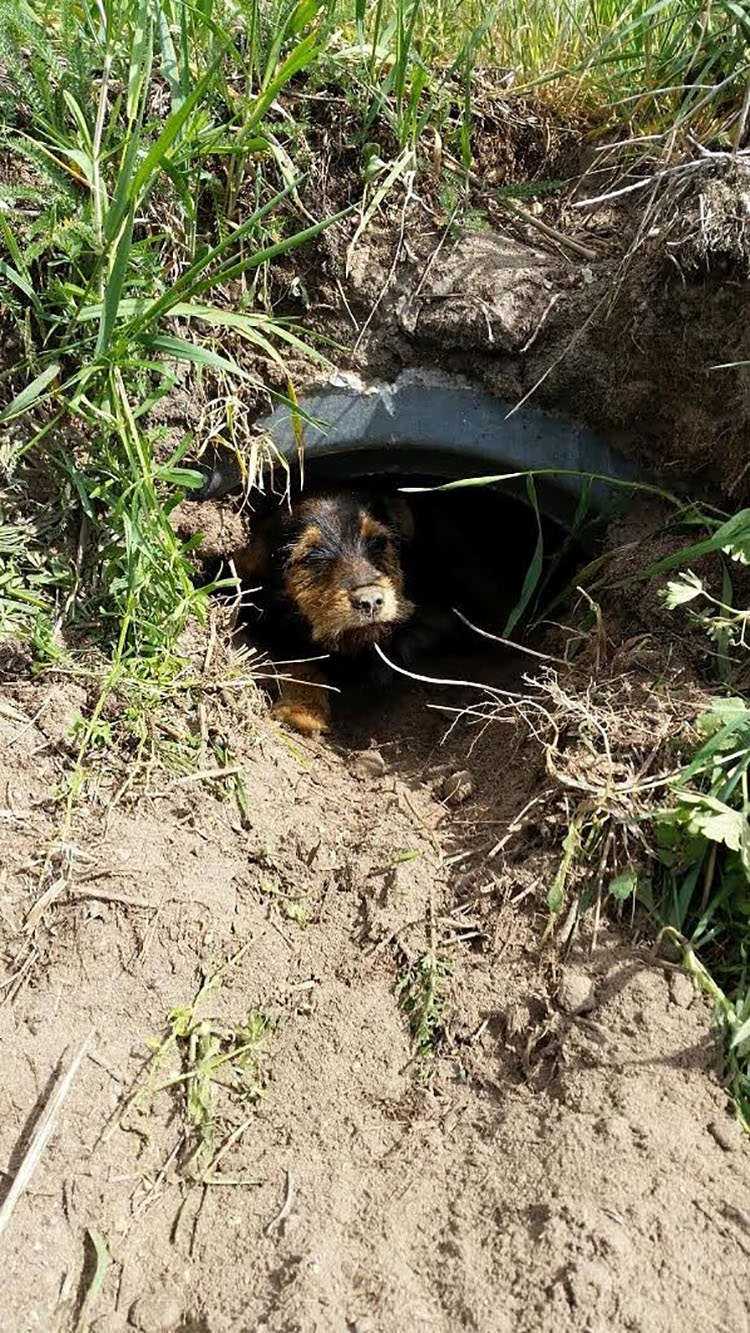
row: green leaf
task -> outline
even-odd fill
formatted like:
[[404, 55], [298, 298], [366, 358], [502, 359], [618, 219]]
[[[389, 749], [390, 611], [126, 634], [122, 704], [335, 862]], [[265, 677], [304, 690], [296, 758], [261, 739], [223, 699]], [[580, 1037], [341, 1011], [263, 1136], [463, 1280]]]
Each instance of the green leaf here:
[[168, 17], [163, 7], [160, 3], [157, 7], [157, 22], [162, 53], [162, 72], [170, 90], [172, 110], [177, 110], [183, 101], [178, 60], [170, 29]]
[[94, 1272], [84, 1298], [75, 1327], [76, 1333], [81, 1333], [90, 1326], [90, 1311], [93, 1304], [102, 1289], [111, 1260], [105, 1238], [97, 1231], [92, 1228], [87, 1228], [87, 1235], [93, 1247], [96, 1261]]
[[[741, 713], [715, 729], [706, 742], [698, 751], [689, 765], [681, 772], [679, 780], [682, 784], [688, 781], [705, 768], [714, 755], [746, 743], [745, 738], [745, 728], [749, 720]], [[712, 715], [703, 715], [705, 722]]]
[[726, 845], [731, 851], [739, 851], [742, 844], [746, 820], [743, 814], [711, 796], [680, 792], [679, 796], [682, 801], [692, 804], [687, 824], [688, 831], [701, 835], [710, 841]]
[[119, 238], [110, 274], [106, 286], [95, 351], [95, 357], [99, 357], [105, 352], [116, 323], [122, 290], [128, 270], [128, 262], [130, 257], [134, 216], [134, 204], [127, 213]]
[[638, 885], [638, 877], [636, 871], [629, 867], [625, 871], [613, 878], [610, 882], [608, 891], [617, 901], [625, 901], [634, 894]]
[[650, 578], [658, 574], [681, 566], [703, 555], [721, 551], [728, 546], [745, 548], [750, 542], [750, 509], [743, 509], [719, 526], [709, 538], [682, 549], [649, 565], [639, 577]]
[[730, 1045], [730, 1049], [734, 1050], [746, 1041], [750, 1039], [750, 1016], [734, 1031]]
[[166, 467], [156, 472], [156, 479], [172, 485], [191, 490], [198, 490], [204, 485], [206, 480], [205, 475], [192, 469], [173, 467]]
[[506, 637], [512, 634], [513, 630], [527, 608], [541, 577], [544, 551], [544, 539], [539, 508], [533, 476], [527, 476], [527, 492], [536, 516], [537, 524], [537, 539], [535, 549], [528, 567], [521, 592], [518, 601], [507, 618], [503, 633]]
[[701, 734], [710, 735], [714, 734], [720, 727], [745, 721], [750, 722], [750, 707], [745, 699], [739, 696], [719, 697], [711, 700], [711, 709], [697, 718], [696, 725]]
[[131, 49], [131, 56], [128, 80], [126, 111], [129, 123], [133, 124], [137, 117], [143, 88], [149, 81], [153, 54], [152, 27], [149, 11], [148, 0], [141, 0], [135, 17]]
[[34, 403], [39, 400], [49, 385], [56, 379], [60, 372], [60, 364], [55, 362], [50, 365], [17, 395], [12, 401], [0, 414], [0, 423], [9, 420], [25, 411]]
[[35, 308], [38, 315], [42, 316], [42, 308], [38, 298], [33, 288], [27, 280], [18, 272], [14, 268], [3, 261], [0, 261], [0, 274], [19, 289], [31, 302]]
[[165, 353], [174, 360], [191, 362], [202, 367], [236, 375], [245, 379], [252, 378], [237, 363], [204, 347], [196, 345], [180, 338], [167, 336], [156, 336], [145, 341], [148, 348]]

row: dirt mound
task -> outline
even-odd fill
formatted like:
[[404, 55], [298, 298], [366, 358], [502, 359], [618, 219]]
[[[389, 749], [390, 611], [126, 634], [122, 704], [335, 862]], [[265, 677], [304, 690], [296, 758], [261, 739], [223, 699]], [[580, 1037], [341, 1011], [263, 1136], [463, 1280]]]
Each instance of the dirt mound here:
[[[50, 793], [62, 779], [67, 734], [81, 700], [65, 686], [18, 685], [0, 716], [4, 866], [2, 917], [8, 968], [1, 1009], [6, 1113], [0, 1123], [1, 1158], [10, 1185], [61, 1064], [88, 1034], [92, 1044], [60, 1114], [57, 1131], [10, 1223], [0, 1323], [19, 1332], [72, 1328], [94, 1271], [88, 1231], [103, 1237], [112, 1258], [103, 1287], [82, 1324], [98, 1333], [345, 1329], [383, 1333], [408, 1328], [500, 1330], [678, 1330], [685, 1304], [709, 1327], [738, 1329], [747, 1323], [750, 1159], [726, 1107], [706, 1007], [683, 974], [631, 947], [618, 929], [604, 921], [593, 955], [582, 945], [563, 963], [540, 943], [552, 863], [542, 850], [499, 871], [488, 853], [540, 784], [540, 760], [517, 725], [496, 726], [479, 737], [459, 725], [443, 744], [446, 718], [424, 707], [436, 694], [409, 686], [384, 710], [353, 703], [332, 746], [291, 741], [260, 719], [231, 738], [251, 801], [244, 813], [210, 780], [158, 777], [150, 796], [130, 806], [102, 788], [66, 854], [78, 864], [70, 887], [50, 891], [45, 912], [35, 909], [42, 855], [55, 829]], [[175, 1040], [149, 1074], [149, 1047], [225, 959], [234, 958], [201, 1004], [199, 1017], [215, 1032], [256, 1032], [250, 1087], [216, 1075], [213, 1154], [230, 1147], [208, 1175], [197, 1170], [185, 1112], [184, 1073]], [[438, 1054], [425, 1068], [414, 1056], [408, 1012], [432, 1023]], [[430, 1019], [419, 967], [432, 951], [440, 957], [440, 998]]]

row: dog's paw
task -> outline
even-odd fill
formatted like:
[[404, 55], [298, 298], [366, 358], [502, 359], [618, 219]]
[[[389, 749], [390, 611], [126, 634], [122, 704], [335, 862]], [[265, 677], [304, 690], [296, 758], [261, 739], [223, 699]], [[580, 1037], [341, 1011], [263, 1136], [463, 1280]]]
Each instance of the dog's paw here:
[[280, 703], [271, 710], [271, 717], [303, 735], [317, 737], [328, 730], [330, 718], [326, 710], [296, 703]]

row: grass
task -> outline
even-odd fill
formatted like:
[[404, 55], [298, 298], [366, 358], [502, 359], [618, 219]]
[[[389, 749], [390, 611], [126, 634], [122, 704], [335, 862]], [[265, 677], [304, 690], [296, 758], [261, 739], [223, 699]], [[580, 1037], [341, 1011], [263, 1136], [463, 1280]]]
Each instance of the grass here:
[[[211, 974], [205, 974], [192, 1002], [171, 1010], [166, 1037], [153, 1043], [146, 1087], [139, 1090], [134, 1104], [145, 1114], [151, 1114], [153, 1099], [164, 1090], [178, 1093], [184, 1130], [179, 1157], [181, 1172], [187, 1178], [205, 1185], [246, 1183], [218, 1172], [219, 1163], [241, 1139], [253, 1116], [245, 1116], [236, 1124], [236, 1106], [242, 1109], [257, 1102], [263, 1089], [262, 1061], [269, 1028], [268, 1020], [261, 1012], [250, 1010], [241, 1022], [233, 1024], [203, 1014], [207, 1000], [216, 993], [227, 969], [238, 962], [246, 948], [241, 949]], [[170, 1064], [178, 1066], [164, 1076]]]
[[[600, 117], [622, 119], [620, 104], [627, 99], [627, 127], [659, 133], [679, 121], [730, 141], [747, 80], [748, 22], [737, 5], [666, 0], [653, 5], [613, 3], [455, 4], [402, 0], [344, 4], [330, 0], [177, 6], [166, 0], [110, 0], [100, 6], [81, 0], [0, 0], [0, 150], [7, 165], [0, 188], [0, 266], [5, 324], [13, 351], [0, 371], [0, 454], [7, 480], [0, 502], [0, 629], [32, 635], [37, 653], [52, 655], [63, 626], [97, 631], [118, 675], [127, 660], [153, 661], [173, 652], [186, 622], [205, 613], [207, 592], [192, 585], [189, 548], [175, 537], [168, 516], [183, 492], [199, 482], [184, 460], [195, 443], [154, 424], [160, 403], [182, 385], [206, 400], [243, 401], [262, 392], [269, 361], [283, 380], [287, 355], [314, 354], [308, 340], [273, 308], [273, 268], [336, 220], [309, 214], [298, 193], [311, 160], [299, 99], [283, 106], [288, 90], [340, 88], [359, 126], [364, 216], [420, 162], [425, 130], [438, 131], [466, 168], [471, 164], [472, 115], [484, 96], [483, 65], [506, 65], [516, 72], [516, 86], [594, 108]], [[40, 467], [53, 474], [59, 500], [57, 532], [27, 500]], [[382, 155], [386, 129], [397, 141], [392, 162]], [[39, 558], [39, 546], [57, 548], [56, 564]]]

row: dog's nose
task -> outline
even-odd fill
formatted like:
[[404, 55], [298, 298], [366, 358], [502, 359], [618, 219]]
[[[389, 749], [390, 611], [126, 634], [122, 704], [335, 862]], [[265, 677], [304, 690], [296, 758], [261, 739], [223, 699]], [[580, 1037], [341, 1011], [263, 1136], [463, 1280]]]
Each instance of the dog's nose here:
[[384, 603], [384, 594], [382, 588], [376, 585], [367, 585], [353, 590], [350, 594], [351, 603], [355, 609], [373, 618], [382, 610]]

